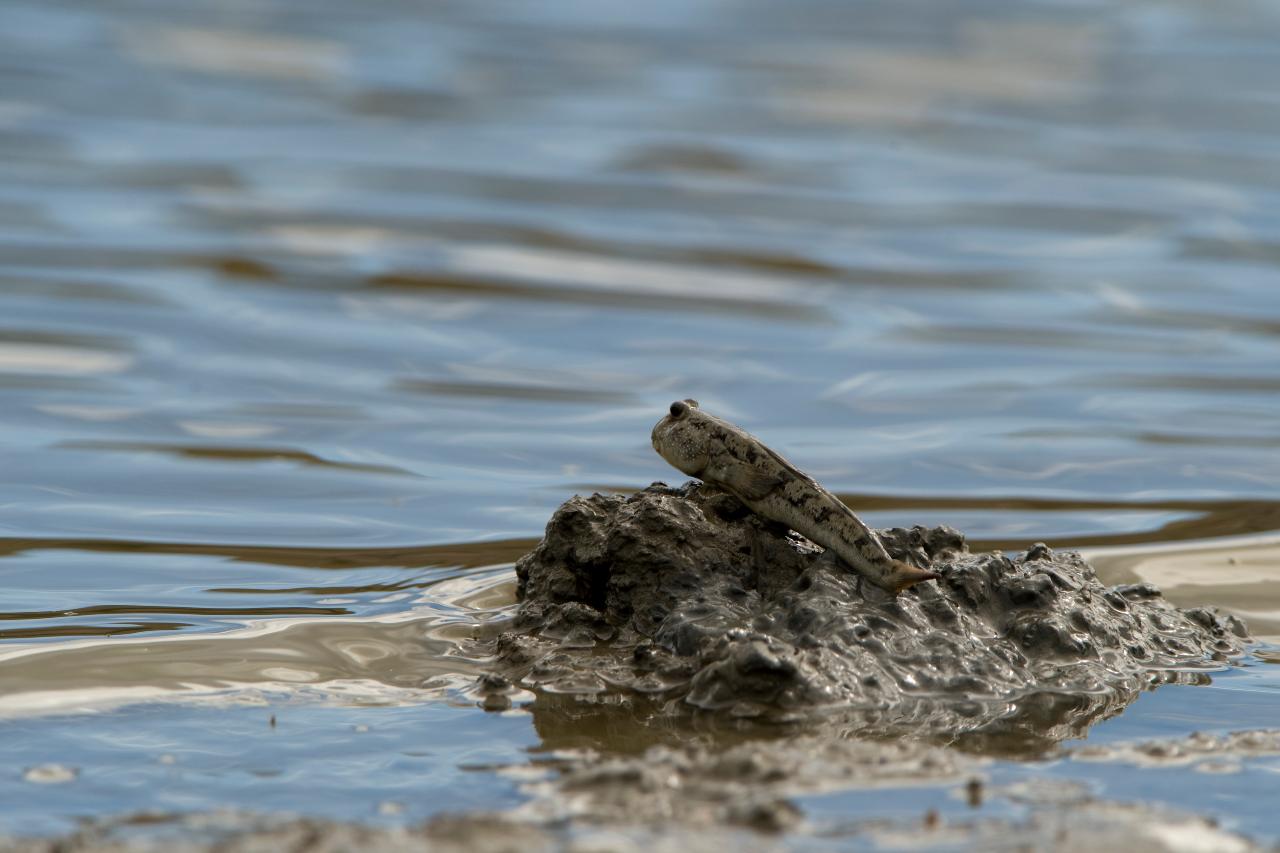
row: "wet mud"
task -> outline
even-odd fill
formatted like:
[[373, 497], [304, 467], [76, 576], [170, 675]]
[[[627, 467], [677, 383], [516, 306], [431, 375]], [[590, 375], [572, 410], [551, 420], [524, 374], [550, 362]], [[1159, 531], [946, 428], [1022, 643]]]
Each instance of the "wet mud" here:
[[[748, 745], [717, 753], [698, 747], [651, 750], [641, 757], [566, 761], [543, 782], [529, 783], [530, 802], [512, 812], [439, 817], [417, 827], [381, 828], [321, 820], [236, 812], [137, 815], [85, 824], [79, 831], [54, 839], [0, 839], [0, 850], [24, 853], [216, 851], [231, 853], [284, 850], [337, 851], [436, 851], [618, 853], [646, 850], [716, 851], [720, 850], [767, 851], [792, 849], [799, 840], [811, 850], [883, 849], [1091, 851], [1101, 849], [1160, 851], [1212, 850], [1245, 853], [1265, 848], [1209, 819], [1168, 808], [1095, 799], [1083, 787], [1059, 780], [1051, 785], [1023, 781], [991, 788], [982, 774], [985, 760], [915, 742], [893, 744], [801, 738], [767, 745]], [[810, 816], [795, 802], [799, 798], [852, 788], [887, 790], [908, 802], [923, 785], [949, 785], [964, 810], [943, 816], [934, 808], [902, 809], [886, 817], [845, 820]], [[981, 810], [990, 802], [1004, 813]]]
[[[530, 762], [480, 768], [519, 781], [522, 803], [502, 813], [441, 816], [420, 826], [386, 828], [287, 816], [224, 812], [145, 814], [91, 823], [56, 839], [0, 840], [0, 850], [46, 851], [471, 850], [492, 851], [781, 850], [803, 841], [807, 849], [1028, 849], [1257, 850], [1254, 842], [1203, 817], [1164, 807], [1099, 799], [1087, 784], [1001, 770], [1001, 754], [1236, 773], [1245, 760], [1280, 753], [1280, 740], [1272, 730], [1095, 746], [1063, 745], [1160, 683], [1195, 683], [1244, 654], [1252, 642], [1241, 620], [1208, 608], [1175, 608], [1150, 583], [1106, 587], [1079, 554], [1036, 545], [1021, 554], [971, 553], [961, 533], [946, 527], [881, 530], [891, 556], [940, 573], [941, 578], [891, 597], [789, 530], [759, 518], [727, 493], [694, 482], [676, 489], [657, 483], [635, 494], [574, 497], [556, 511], [540, 544], [516, 563], [518, 610], [495, 634], [475, 640], [493, 651], [493, 663], [471, 694], [486, 710], [530, 712], [541, 746]], [[891, 806], [880, 815], [845, 818], [838, 797], [875, 795]]]
[[733, 496], [695, 482], [675, 489], [657, 483], [636, 494], [576, 496], [557, 509], [540, 544], [516, 564], [520, 604], [513, 628], [496, 640], [496, 668], [480, 687], [487, 707], [501, 708], [511, 692], [524, 688], [544, 697], [566, 694], [590, 698], [588, 705], [634, 704], [654, 718], [693, 714], [774, 722], [822, 722], [848, 735], [927, 735], [947, 741], [1001, 737], [1051, 744], [1083, 733], [1092, 722], [1119, 712], [1143, 690], [1167, 682], [1193, 683], [1242, 654], [1250, 640], [1241, 620], [1208, 608], [1176, 608], [1150, 583], [1106, 587], [1080, 555], [1039, 544], [1020, 554], [970, 553], [962, 534], [948, 527], [881, 530], [890, 555], [943, 576], [894, 597], [874, 588], [812, 543], [751, 513]]

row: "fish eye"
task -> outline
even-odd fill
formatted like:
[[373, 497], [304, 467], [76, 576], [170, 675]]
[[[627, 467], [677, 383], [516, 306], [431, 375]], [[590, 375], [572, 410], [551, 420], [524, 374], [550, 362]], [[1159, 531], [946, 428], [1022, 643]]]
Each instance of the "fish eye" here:
[[689, 405], [683, 401], [674, 401], [670, 407], [670, 413], [673, 418], [682, 418], [689, 410]]

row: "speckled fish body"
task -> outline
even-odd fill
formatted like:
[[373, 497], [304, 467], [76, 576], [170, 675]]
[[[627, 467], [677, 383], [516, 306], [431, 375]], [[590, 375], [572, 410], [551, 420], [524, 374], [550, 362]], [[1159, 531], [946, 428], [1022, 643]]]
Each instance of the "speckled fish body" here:
[[876, 534], [838, 498], [748, 432], [699, 409], [695, 400], [677, 401], [652, 430], [652, 443], [659, 455], [680, 471], [731, 492], [756, 514], [785, 525], [831, 551], [870, 582], [892, 594], [939, 575], [891, 558]]

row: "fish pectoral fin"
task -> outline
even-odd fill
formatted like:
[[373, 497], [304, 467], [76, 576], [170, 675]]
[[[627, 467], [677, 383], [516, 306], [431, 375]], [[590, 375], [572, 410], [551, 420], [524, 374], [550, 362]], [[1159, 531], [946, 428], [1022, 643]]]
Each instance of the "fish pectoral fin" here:
[[704, 472], [704, 478], [726, 488], [742, 499], [747, 501], [758, 500], [768, 495], [786, 482], [784, 477], [765, 473], [741, 464], [715, 466]]
[[921, 569], [901, 561], [894, 561], [893, 569], [884, 579], [883, 586], [894, 595], [916, 584], [926, 581], [940, 579], [941, 575], [935, 572]]

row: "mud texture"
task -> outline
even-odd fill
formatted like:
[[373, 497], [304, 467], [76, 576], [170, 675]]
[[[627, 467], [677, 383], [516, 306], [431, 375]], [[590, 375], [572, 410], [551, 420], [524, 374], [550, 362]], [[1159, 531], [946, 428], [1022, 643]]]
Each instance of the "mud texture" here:
[[513, 630], [498, 638], [496, 672], [482, 686], [490, 706], [501, 707], [504, 695], [520, 685], [544, 694], [646, 698], [669, 713], [692, 708], [739, 717], [802, 719], [819, 712], [836, 715], [859, 733], [902, 730], [956, 734], [1019, 726], [1050, 742], [1078, 734], [1094, 720], [1118, 712], [1142, 690], [1169, 680], [1193, 682], [1242, 653], [1249, 637], [1240, 620], [1206, 608], [1177, 609], [1148, 584], [1105, 587], [1079, 555], [1038, 545], [1017, 556], [969, 553], [962, 534], [947, 527], [881, 530], [890, 555], [943, 575], [894, 598], [869, 584], [808, 541], [751, 513], [733, 496], [695, 482], [674, 490], [659, 483], [635, 494], [574, 497], [557, 509], [538, 548], [517, 562], [519, 609]]
[[[874, 742], [803, 736], [779, 741], [746, 743], [723, 751], [696, 745], [654, 749], [631, 757], [568, 756], [546, 768], [546, 778], [525, 787], [530, 800], [510, 813], [444, 816], [417, 827], [387, 829], [313, 819], [229, 812], [143, 815], [92, 823], [58, 839], [0, 839], [0, 851], [19, 853], [253, 853], [282, 850], [328, 853], [410, 851], [502, 853], [696, 853], [734, 849], [743, 851], [885, 849], [1094, 851], [1098, 850], [1167, 851], [1209, 850], [1242, 853], [1263, 849], [1248, 838], [1220, 828], [1212, 819], [1160, 807], [1095, 800], [1086, 786], [1061, 779], [1026, 779], [991, 788], [987, 775], [991, 761], [915, 741]], [[894, 804], [884, 816], [846, 818], [839, 807], [807, 813], [804, 799], [865, 791]], [[941, 787], [954, 793], [950, 798], [919, 797], [922, 790]]]

